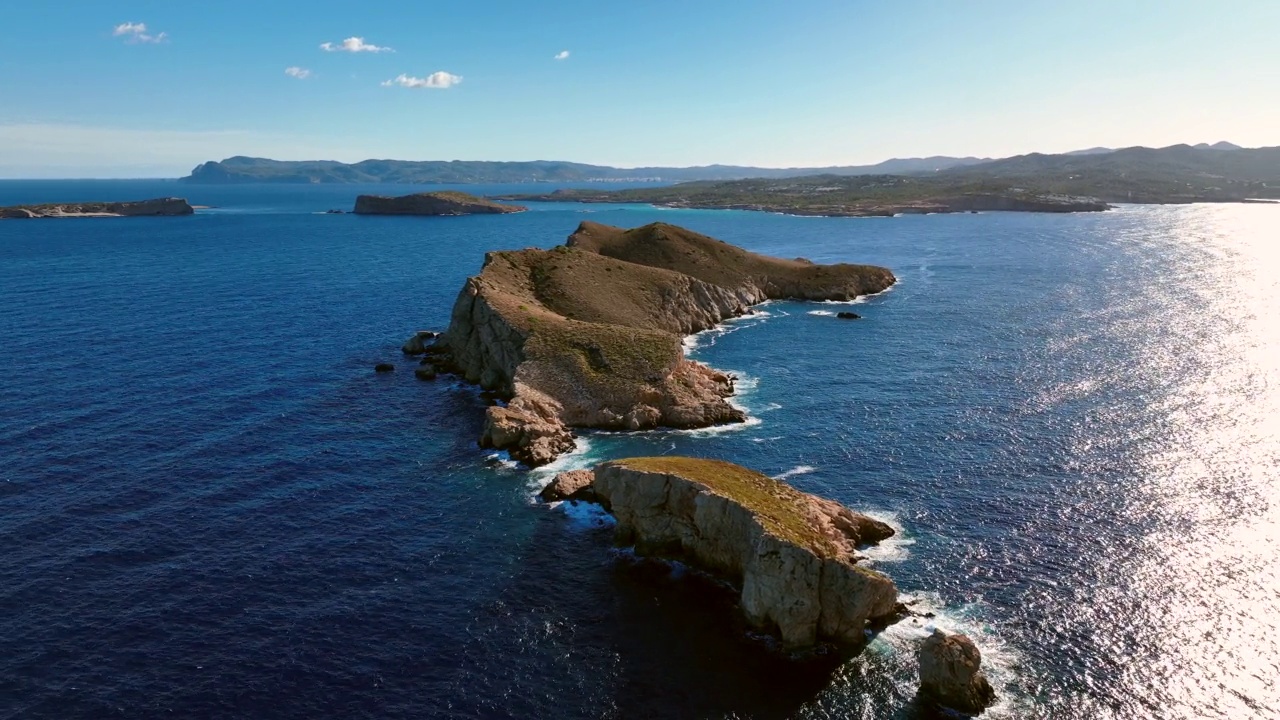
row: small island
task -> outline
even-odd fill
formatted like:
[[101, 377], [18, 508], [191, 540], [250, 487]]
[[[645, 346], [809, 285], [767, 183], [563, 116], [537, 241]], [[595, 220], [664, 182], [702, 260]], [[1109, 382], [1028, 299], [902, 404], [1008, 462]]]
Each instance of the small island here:
[[887, 576], [860, 565], [859, 548], [877, 544], [895, 533], [890, 526], [825, 499], [801, 492], [781, 481], [726, 461], [667, 456], [615, 460], [598, 465], [594, 470], [561, 474], [553, 483], [572, 482], [574, 497], [586, 494], [616, 517], [618, 543], [635, 547], [636, 553], [684, 561], [728, 580], [741, 591], [741, 607], [752, 627], [777, 634], [789, 650], [809, 649], [822, 640], [859, 648], [866, 642], [865, 630], [888, 623], [907, 611], [898, 603], [896, 586]]
[[818, 265], [803, 259], [787, 260], [762, 256], [677, 226], [657, 223], [629, 230], [584, 221], [565, 245], [549, 250], [533, 249], [487, 253], [481, 273], [467, 281], [454, 306], [449, 328], [427, 346], [417, 334], [404, 345], [406, 354], [423, 354], [438, 371], [455, 373], [494, 392], [506, 402], [488, 409], [481, 445], [508, 451], [513, 458], [529, 466], [544, 465], [575, 446], [572, 428], [635, 430], [659, 427], [696, 428], [746, 420], [744, 412], [726, 401], [734, 392], [735, 378], [684, 357], [682, 337], [750, 312], [750, 306], [771, 299], [848, 301], [885, 290], [897, 280], [887, 268], [852, 264]]
[[[898, 600], [898, 589], [889, 577], [867, 566], [861, 551], [895, 535], [893, 527], [832, 501], [800, 491], [785, 482], [727, 461], [676, 456], [614, 459], [590, 469], [559, 473], [542, 492], [543, 501], [596, 502], [616, 519], [616, 543], [633, 548], [636, 555], [678, 561], [728, 582], [739, 593], [738, 610], [753, 629], [777, 637], [785, 651], [804, 653], [823, 645], [833, 646], [843, 654], [860, 652], [872, 633], [916, 613]], [[917, 650], [921, 700], [968, 714], [980, 713], [994, 702], [996, 694], [981, 669], [981, 653], [969, 638], [935, 629]]]
[[353, 213], [364, 215], [410, 215], [433, 216], [457, 216], [477, 214], [503, 214], [526, 211], [526, 207], [501, 203], [456, 191], [439, 191], [413, 194], [395, 197], [371, 195], [361, 195], [357, 197]]
[[94, 218], [192, 215], [195, 209], [184, 199], [171, 197], [138, 201], [108, 202], [57, 203], [0, 207], [0, 219], [75, 218]]

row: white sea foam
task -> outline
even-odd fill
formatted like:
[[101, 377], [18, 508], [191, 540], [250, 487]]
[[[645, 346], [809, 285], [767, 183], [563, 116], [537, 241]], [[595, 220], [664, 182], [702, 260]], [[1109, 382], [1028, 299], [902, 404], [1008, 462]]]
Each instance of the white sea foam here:
[[894, 535], [871, 547], [860, 549], [859, 553], [873, 564], [878, 563], [901, 562], [909, 556], [910, 547], [916, 543], [915, 539], [907, 534], [906, 529], [896, 514], [872, 510], [859, 510], [863, 514], [889, 525], [894, 531]]
[[686, 356], [690, 355], [699, 348], [705, 345], [714, 345], [717, 339], [733, 332], [765, 322], [773, 317], [786, 317], [790, 314], [780, 310], [776, 313], [762, 308], [769, 305], [773, 302], [767, 301], [754, 306], [752, 314], [746, 314], [729, 318], [710, 328], [687, 336], [682, 339], [682, 345]]
[[775, 437], [763, 438], [753, 438], [751, 442], [761, 443], [774, 441], [782, 439], [782, 436], [773, 436]]
[[530, 470], [528, 474], [527, 486], [530, 491], [530, 501], [536, 501], [536, 495], [554, 479], [555, 475], [563, 471], [592, 468], [604, 459], [596, 452], [590, 440], [580, 436], [575, 442], [574, 450], [558, 457], [552, 463]]
[[[982, 619], [988, 615], [988, 608], [981, 600], [955, 608], [946, 607], [937, 593], [910, 594], [904, 593], [898, 598], [913, 611], [922, 614], [933, 614], [931, 618], [911, 617], [888, 627], [874, 638], [868, 647], [869, 651], [880, 654], [891, 654], [910, 659], [908, 664], [912, 666], [920, 643], [936, 629], [968, 636], [978, 647], [982, 655], [982, 668], [998, 694], [997, 703], [983, 714], [984, 718], [1005, 718], [1022, 717], [1027, 708], [1005, 688], [1016, 679], [1016, 670], [1021, 664], [1021, 660], [1014, 648], [997, 634], [996, 630]], [[918, 676], [913, 672], [896, 674], [895, 682], [904, 698], [914, 696], [918, 686]]]
[[813, 310], [808, 312], [809, 315], [822, 316], [835, 316], [837, 312], [826, 310]]
[[774, 476], [774, 479], [781, 480], [800, 475], [812, 473], [817, 469], [813, 467], [805, 465], [799, 465], [789, 470]]
[[570, 500], [551, 503], [551, 508], [563, 512], [568, 520], [571, 527], [582, 529], [596, 529], [616, 526], [616, 519], [599, 505], [591, 503]]
[[813, 301], [817, 304], [828, 305], [846, 305], [865, 304], [871, 296], [869, 295], [861, 295], [849, 300], [831, 300]]

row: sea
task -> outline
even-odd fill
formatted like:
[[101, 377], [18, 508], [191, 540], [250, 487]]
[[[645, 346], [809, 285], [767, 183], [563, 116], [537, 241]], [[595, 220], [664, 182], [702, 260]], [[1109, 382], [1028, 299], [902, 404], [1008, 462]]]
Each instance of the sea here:
[[[1097, 214], [984, 213], [859, 219], [539, 202], [520, 215], [443, 218], [335, 215], [362, 192], [396, 194], [425, 188], [377, 186], [202, 186], [163, 181], [3, 181], [0, 204], [181, 196], [206, 207], [190, 217], [0, 221], [0, 718], [867, 718], [938, 718], [916, 695], [915, 648], [935, 627], [970, 635], [1000, 699], [984, 718], [1104, 719], [1280, 718], [1280, 205], [1125, 206]], [[533, 472], [477, 445], [487, 401], [460, 380], [417, 381], [399, 346], [416, 330], [445, 328], [458, 290], [491, 250], [559, 245], [584, 219], [625, 227], [667, 221], [773, 256], [887, 265], [900, 280], [890, 291], [847, 304], [780, 302], [686, 340], [689, 357], [735, 374], [749, 423], [708, 430], [581, 434], [576, 452]], [[868, 559], [893, 578], [919, 615], [880, 632], [856, 658], [790, 658], [742, 625], [731, 590], [687, 567], [644, 560], [614, 545], [611, 518], [589, 505], [540, 505], [533, 497], [555, 472], [619, 457], [668, 453], [732, 460], [887, 521], [899, 532]], [[477, 193], [549, 188], [467, 187]]]

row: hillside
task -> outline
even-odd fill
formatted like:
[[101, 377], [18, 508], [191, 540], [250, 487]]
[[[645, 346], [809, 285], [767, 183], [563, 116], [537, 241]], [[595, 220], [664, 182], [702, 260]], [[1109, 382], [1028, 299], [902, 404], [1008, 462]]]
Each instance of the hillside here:
[[968, 168], [954, 168], [938, 173], [939, 178], [960, 184], [981, 182], [1008, 185], [1017, 184], [1045, 192], [1073, 195], [1089, 195], [1110, 202], [1162, 203], [1238, 201], [1253, 198], [1280, 198], [1280, 147], [1245, 149], [1220, 143], [1216, 146], [1195, 147], [1180, 145], [1157, 149], [1136, 147], [1101, 153], [1078, 155], [1053, 155], [1031, 154], [999, 160]]
[[1045, 212], [1105, 211], [1110, 203], [1236, 202], [1251, 199], [1280, 198], [1280, 148], [1240, 149], [1180, 146], [1157, 149], [1133, 148], [1112, 151], [1100, 149], [1060, 155], [1031, 154], [923, 175], [810, 176], [793, 178], [684, 183], [670, 186], [613, 191], [565, 190], [547, 194], [511, 195], [508, 199], [553, 201], [649, 203], [672, 207], [744, 209], [826, 216], [859, 216], [999, 210]]
[[874, 216], [981, 211], [1077, 212], [1106, 210], [1110, 206], [1096, 198], [1044, 192], [1035, 189], [1011, 188], [1007, 182], [999, 180], [940, 177], [936, 174], [929, 176], [882, 175], [845, 177], [829, 175], [790, 178], [688, 183], [652, 188], [637, 188], [617, 191], [561, 190], [544, 194], [520, 194], [501, 196], [504, 200], [604, 203], [647, 203], [670, 207], [714, 209], [736, 209], [820, 216]]

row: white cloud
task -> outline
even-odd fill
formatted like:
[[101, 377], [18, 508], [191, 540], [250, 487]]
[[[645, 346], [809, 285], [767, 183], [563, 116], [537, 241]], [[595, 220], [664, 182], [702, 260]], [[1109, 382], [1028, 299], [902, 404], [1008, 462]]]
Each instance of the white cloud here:
[[565, 60], [570, 56], [570, 52], [567, 50], [563, 50], [555, 55], [553, 59], [558, 60]]
[[320, 48], [328, 52], [348, 52], [352, 53], [367, 52], [373, 53], [394, 52], [393, 48], [387, 47], [379, 46], [365, 42], [363, 38], [359, 37], [349, 37], [338, 44], [327, 42], [321, 44]]
[[311, 70], [295, 66], [284, 69], [286, 75], [299, 79], [308, 79], [312, 74]]
[[145, 23], [135, 23], [131, 21], [114, 26], [113, 37], [124, 37], [126, 42], [132, 44], [147, 43], [154, 44], [166, 42], [168, 37], [166, 32], [161, 32], [155, 35], [149, 34]]
[[403, 74], [393, 79], [382, 82], [382, 87], [399, 86], [409, 88], [447, 89], [462, 82], [463, 77], [443, 71], [438, 71], [423, 78], [418, 78]]

